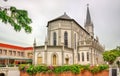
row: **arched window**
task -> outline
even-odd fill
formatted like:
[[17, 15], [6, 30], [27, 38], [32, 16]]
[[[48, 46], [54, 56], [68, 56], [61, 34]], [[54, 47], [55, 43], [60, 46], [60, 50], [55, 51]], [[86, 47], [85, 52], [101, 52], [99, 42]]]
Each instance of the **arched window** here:
[[57, 42], [56, 39], [57, 41], [56, 36], [56, 32], [54, 32], [53, 35], [53, 44], [55, 47]]
[[37, 64], [42, 64], [42, 57], [37, 57]]
[[65, 58], [66, 64], [67, 66], [69, 63], [69, 58]]
[[84, 53], [82, 51], [82, 61], [84, 61]]
[[87, 61], [89, 61], [89, 52], [87, 52]]
[[42, 55], [39, 53], [37, 57], [37, 64], [42, 64]]
[[64, 37], [64, 46], [66, 46], [67, 48], [68, 44], [68, 34], [65, 30]]
[[80, 61], [80, 53], [78, 53], [78, 61]]
[[57, 58], [55, 54], [54, 53], [52, 60], [53, 58], [53, 60], [52, 64], [55, 65], [56, 65], [57, 61], [56, 63], [57, 59]]

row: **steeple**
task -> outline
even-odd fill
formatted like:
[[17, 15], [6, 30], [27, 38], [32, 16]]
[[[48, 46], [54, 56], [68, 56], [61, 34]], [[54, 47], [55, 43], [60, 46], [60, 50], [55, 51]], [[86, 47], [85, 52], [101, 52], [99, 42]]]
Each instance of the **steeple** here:
[[87, 4], [87, 9], [86, 20], [86, 24], [90, 24], [91, 22], [91, 18], [89, 10], [89, 4]]
[[36, 38], [34, 38], [34, 41], [33, 46], [36, 46]]
[[91, 36], [94, 36], [94, 27], [92, 22], [91, 19], [89, 8], [89, 4], [87, 4], [87, 9], [86, 18], [85, 25], [84, 26], [87, 32], [90, 33]]

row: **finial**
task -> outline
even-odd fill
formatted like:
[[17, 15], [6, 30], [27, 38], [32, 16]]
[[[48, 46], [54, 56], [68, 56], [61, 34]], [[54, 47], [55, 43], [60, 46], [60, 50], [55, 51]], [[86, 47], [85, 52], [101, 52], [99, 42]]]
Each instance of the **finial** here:
[[36, 38], [34, 38], [34, 42], [33, 45], [36, 46]]
[[66, 15], [66, 12], [64, 12], [64, 15]]
[[89, 7], [89, 4], [87, 4], [87, 7]]

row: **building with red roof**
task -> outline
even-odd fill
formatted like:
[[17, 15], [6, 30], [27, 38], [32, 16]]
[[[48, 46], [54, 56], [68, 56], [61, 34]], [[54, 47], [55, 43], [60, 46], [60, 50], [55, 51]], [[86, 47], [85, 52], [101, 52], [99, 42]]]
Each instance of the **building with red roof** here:
[[33, 47], [23, 47], [9, 44], [1, 43], [0, 44], [0, 65], [6, 64], [4, 65], [11, 64], [15, 64], [26, 63], [28, 61], [32, 61], [32, 59]]

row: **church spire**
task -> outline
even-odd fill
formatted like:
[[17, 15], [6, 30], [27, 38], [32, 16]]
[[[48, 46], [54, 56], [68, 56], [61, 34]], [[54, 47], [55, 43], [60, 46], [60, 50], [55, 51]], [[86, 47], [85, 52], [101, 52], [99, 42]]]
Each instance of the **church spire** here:
[[86, 18], [85, 25], [84, 26], [87, 32], [90, 33], [91, 36], [94, 36], [94, 27], [92, 22], [91, 19], [89, 8], [89, 4], [87, 4], [87, 9]]
[[87, 4], [87, 9], [86, 20], [86, 24], [90, 24], [91, 22], [91, 18], [89, 10], [89, 4]]

